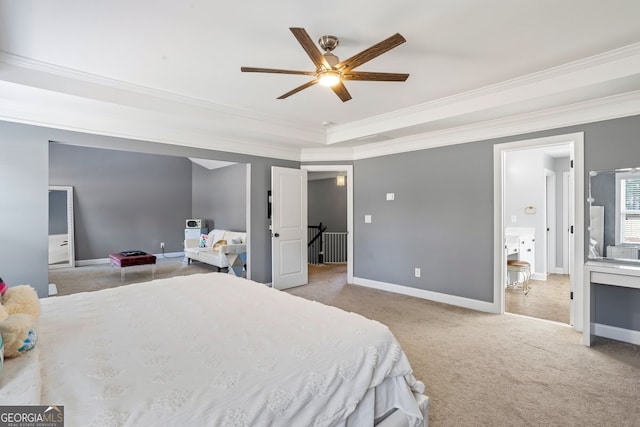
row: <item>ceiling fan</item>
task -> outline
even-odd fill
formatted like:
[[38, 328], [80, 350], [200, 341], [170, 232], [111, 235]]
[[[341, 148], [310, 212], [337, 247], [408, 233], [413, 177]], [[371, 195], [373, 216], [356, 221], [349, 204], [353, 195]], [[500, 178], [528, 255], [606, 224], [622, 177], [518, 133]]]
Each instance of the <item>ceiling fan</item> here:
[[406, 81], [410, 74], [352, 71], [357, 67], [398, 46], [406, 41], [403, 36], [398, 33], [343, 61], [339, 61], [338, 57], [332, 53], [333, 49], [340, 43], [337, 37], [330, 35], [321, 36], [318, 42], [320, 46], [325, 52], [324, 54], [317, 48], [304, 28], [289, 28], [308, 55], [316, 67], [316, 71], [303, 71], [247, 67], [241, 67], [241, 72], [249, 72], [287, 74], [314, 76], [314, 79], [282, 95], [276, 99], [286, 98], [317, 83], [330, 87], [343, 102], [353, 99], [343, 83], [348, 80], [371, 81]]

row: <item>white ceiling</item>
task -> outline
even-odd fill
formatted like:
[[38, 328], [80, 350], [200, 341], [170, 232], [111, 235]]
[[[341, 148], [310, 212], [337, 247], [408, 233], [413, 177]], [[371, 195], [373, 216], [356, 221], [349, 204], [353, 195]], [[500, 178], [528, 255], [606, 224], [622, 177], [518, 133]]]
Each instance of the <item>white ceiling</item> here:
[[[495, 129], [535, 130], [537, 126], [552, 126], [640, 113], [640, 0], [451, 0], [343, 1], [257, 0], [230, 2], [158, 0], [91, 2], [80, 0], [0, 0], [0, 115], [1, 119], [183, 145], [286, 158], [347, 158], [367, 155], [367, 150], [407, 150], [500, 135]], [[313, 39], [331, 33], [341, 40], [334, 53], [344, 60], [399, 31], [408, 42], [357, 68], [361, 71], [410, 73], [407, 82], [346, 82], [353, 99], [343, 104], [329, 89], [316, 85], [282, 101], [275, 98], [309, 80], [307, 76], [241, 73], [240, 66], [311, 70], [315, 67], [287, 28], [304, 27]], [[493, 132], [479, 132], [491, 124]]]

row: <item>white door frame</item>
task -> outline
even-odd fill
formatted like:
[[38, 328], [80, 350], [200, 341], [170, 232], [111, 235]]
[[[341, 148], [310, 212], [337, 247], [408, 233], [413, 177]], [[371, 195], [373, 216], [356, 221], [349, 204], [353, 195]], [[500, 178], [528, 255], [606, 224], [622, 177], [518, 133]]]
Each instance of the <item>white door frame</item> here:
[[251, 164], [247, 162], [246, 167], [246, 190], [245, 188], [246, 196], [246, 222], [245, 227], [247, 239], [246, 246], [247, 250], [246, 255], [246, 268], [245, 277], [251, 281], [252, 271], [251, 243], [251, 174]]
[[302, 165], [300, 169], [305, 169], [310, 172], [342, 172], [346, 174], [347, 198], [347, 283], [352, 284], [353, 282], [353, 165]]
[[563, 230], [562, 234], [563, 238], [563, 270], [564, 274], [570, 274], [569, 263], [569, 226], [570, 228], [569, 219], [569, 205], [568, 200], [570, 180], [569, 178], [570, 172], [563, 172], [563, 222], [562, 224]]
[[494, 145], [494, 287], [493, 312], [504, 315], [505, 307], [505, 301], [504, 284], [506, 280], [505, 226], [504, 211], [504, 193], [505, 155], [507, 151], [555, 145], [566, 143], [573, 143], [574, 181], [573, 202], [575, 207], [574, 214], [574, 250], [570, 261], [574, 266], [571, 278], [571, 285], [574, 297], [573, 302], [574, 306], [572, 324], [576, 330], [581, 331], [583, 326], [582, 317], [583, 309], [582, 302], [583, 289], [584, 239], [584, 134], [583, 132], [518, 141]]
[[545, 168], [546, 189], [545, 196], [545, 220], [546, 240], [546, 268], [545, 272], [547, 275], [557, 273], [556, 252], [556, 235], [557, 231], [556, 224], [557, 223], [556, 216], [556, 175], [555, 171]]

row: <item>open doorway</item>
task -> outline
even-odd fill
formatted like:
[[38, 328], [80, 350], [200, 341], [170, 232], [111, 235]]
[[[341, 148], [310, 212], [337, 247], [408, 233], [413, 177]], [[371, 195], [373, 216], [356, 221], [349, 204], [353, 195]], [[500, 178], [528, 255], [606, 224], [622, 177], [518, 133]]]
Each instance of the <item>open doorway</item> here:
[[[570, 324], [570, 277], [563, 263], [564, 257], [557, 257], [556, 253], [570, 252], [568, 246], [563, 244], [563, 235], [569, 233], [569, 226], [562, 226], [562, 219], [567, 217], [564, 211], [570, 204], [562, 201], [571, 197], [563, 186], [558, 187], [555, 177], [571, 170], [571, 162], [573, 149], [571, 143], [566, 143], [505, 151], [505, 161], [504, 205], [505, 231], [507, 238], [515, 242], [507, 248], [507, 285], [505, 289], [505, 312]], [[527, 266], [520, 271], [510, 266], [526, 262]]]
[[352, 256], [352, 220], [353, 202], [352, 165], [308, 165], [301, 168], [308, 170], [308, 226], [309, 284], [339, 284], [352, 283], [353, 279]]
[[[583, 151], [582, 134], [565, 135], [496, 145], [494, 149], [496, 174], [496, 252], [495, 297], [500, 303], [499, 313], [512, 313], [570, 324], [580, 331], [582, 325], [581, 318], [582, 308], [580, 304], [581, 284], [580, 270], [574, 267], [583, 263], [583, 223], [581, 203], [578, 199], [584, 187], [576, 188], [582, 185]], [[525, 261], [521, 272], [508, 265], [510, 260]], [[575, 176], [568, 187], [562, 178], [566, 175]]]

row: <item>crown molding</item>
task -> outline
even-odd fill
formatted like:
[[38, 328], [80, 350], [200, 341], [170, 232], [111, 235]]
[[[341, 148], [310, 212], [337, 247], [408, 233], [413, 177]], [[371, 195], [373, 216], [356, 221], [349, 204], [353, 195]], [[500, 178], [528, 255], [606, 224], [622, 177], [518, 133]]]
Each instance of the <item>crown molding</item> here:
[[129, 93], [134, 93], [146, 96], [197, 107], [230, 116], [241, 117], [273, 124], [274, 123], [293, 128], [298, 128], [297, 123], [284, 120], [280, 117], [216, 103], [193, 97], [126, 82], [68, 68], [0, 51], [0, 63], [3, 63], [44, 73], [120, 90]]
[[640, 73], [640, 43], [635, 43], [630, 45], [554, 67], [462, 93], [342, 125], [337, 125], [327, 130], [327, 144], [333, 144], [413, 126], [500, 106], [568, 91]]
[[640, 90], [624, 94], [612, 96], [534, 112], [438, 131], [361, 146], [353, 148], [354, 155], [353, 160], [369, 158], [472, 142], [476, 142], [496, 138], [518, 135], [533, 132], [589, 123], [636, 115], [640, 115]]
[[[640, 42], [616, 50], [494, 85], [356, 122], [314, 132], [272, 121], [265, 115], [247, 116], [244, 111], [195, 99], [137, 86], [26, 59], [0, 52], [0, 61], [21, 68], [17, 70], [1, 69], [2, 73], [16, 79], [16, 71], [48, 73], [88, 82], [95, 85], [95, 95], [87, 97], [82, 93], [72, 94], [51, 88], [40, 87], [9, 80], [0, 80], [0, 119], [9, 121], [67, 130], [264, 157], [307, 162], [348, 161], [508, 136], [640, 114], [640, 91], [636, 91], [513, 116], [352, 147], [323, 144], [324, 137], [330, 143], [339, 134], [336, 130], [376, 135], [378, 122], [397, 129], [412, 123], [425, 124], [441, 118], [459, 117], [467, 113], [529, 100], [534, 96], [541, 97], [580, 87], [585, 87], [617, 78], [640, 74]], [[106, 96], [103, 91], [114, 87], [138, 97], [132, 105], [113, 99], [121, 94]], [[300, 148], [300, 144], [314, 142], [318, 147]], [[41, 76], [45, 81], [47, 76], [31, 75], [31, 80]], [[242, 136], [237, 136], [237, 129], [242, 129]]]
[[354, 158], [354, 149], [350, 147], [325, 147], [321, 148], [303, 148], [300, 152], [300, 161], [304, 162], [344, 161], [352, 161]]
[[241, 140], [200, 122], [197, 127], [179, 116], [172, 114], [129, 107], [27, 86], [20, 85], [0, 80], [0, 120], [85, 133], [161, 143], [256, 156], [299, 161], [301, 152], [298, 147], [281, 144], [266, 143], [256, 140]]
[[[18, 68], [13, 72], [5, 71], [3, 77], [10, 76], [6, 81], [25, 86], [38, 87], [43, 90], [58, 92], [64, 95], [77, 96], [101, 102], [108, 102], [130, 108], [138, 107], [147, 110], [162, 113], [172, 112], [177, 115], [199, 117], [201, 122], [206, 122], [210, 129], [216, 122], [224, 127], [233, 124], [236, 129], [242, 129], [249, 134], [254, 129], [252, 137], [259, 139], [269, 137], [275, 142], [298, 146], [302, 143], [321, 145], [326, 144], [326, 132], [324, 128], [313, 130], [300, 126], [298, 122], [285, 120], [278, 116], [253, 111], [211, 102], [196, 98], [129, 83], [26, 58], [0, 51], [0, 63]], [[55, 80], [51, 76], [80, 82], [85, 84], [75, 88], [73, 94], [69, 89], [69, 84], [60, 84], [60, 80]], [[23, 76], [30, 72], [38, 73], [30, 78]], [[35, 80], [39, 86], [32, 85]], [[117, 95], [113, 95], [115, 89]]]

